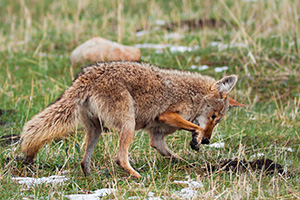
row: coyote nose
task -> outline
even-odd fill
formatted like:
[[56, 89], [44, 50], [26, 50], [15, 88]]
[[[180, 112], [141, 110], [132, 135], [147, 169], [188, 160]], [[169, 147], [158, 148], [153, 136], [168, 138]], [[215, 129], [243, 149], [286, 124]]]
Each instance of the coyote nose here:
[[209, 144], [210, 142], [211, 141], [207, 138], [203, 138], [201, 141], [201, 144]]

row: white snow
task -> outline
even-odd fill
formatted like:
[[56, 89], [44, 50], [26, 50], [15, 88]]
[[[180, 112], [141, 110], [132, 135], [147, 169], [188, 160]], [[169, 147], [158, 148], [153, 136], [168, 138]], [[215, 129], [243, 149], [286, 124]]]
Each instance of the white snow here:
[[[277, 147], [279, 148], [275, 148], [279, 151], [283, 151], [294, 152], [294, 150], [292, 148], [288, 147]], [[263, 153], [257, 153], [252, 155], [251, 154], [250, 158], [257, 158], [265, 156], [265, 154]]]
[[158, 25], [165, 25], [166, 23], [166, 21], [164, 20], [159, 19], [155, 21], [155, 24]]
[[54, 176], [46, 177], [37, 178], [27, 177], [12, 177], [12, 180], [14, 180], [18, 181], [19, 184], [24, 184], [28, 187], [30, 187], [41, 184], [45, 183], [48, 184], [59, 184], [67, 180], [69, 180], [64, 176], [60, 176], [52, 175]]
[[195, 189], [203, 187], [203, 184], [197, 181], [191, 181], [193, 180], [185, 181], [179, 181], [175, 180], [174, 182], [175, 184], [179, 184], [188, 185], [189, 188]]
[[132, 196], [127, 198], [130, 200], [135, 199], [141, 199], [137, 196]]
[[183, 53], [184, 52], [190, 52], [195, 50], [199, 48], [200, 47], [196, 45], [191, 47], [183, 46], [171, 46], [170, 45], [169, 50], [174, 53], [179, 52]]
[[65, 195], [65, 197], [70, 199], [71, 200], [97, 200], [101, 199], [98, 197], [104, 197], [110, 194], [116, 190], [108, 188], [107, 188], [103, 188], [101, 189], [95, 190], [93, 194], [77, 194]]
[[200, 62], [201, 61], [201, 57], [199, 56], [198, 55], [195, 59], [195, 62]]
[[[193, 51], [199, 48], [199, 46], [197, 45], [191, 47], [185, 46], [179, 46], [168, 44], [155, 44], [146, 43], [142, 44], [136, 44], [135, 47], [145, 49], [153, 49], [160, 50], [164, 49], [169, 48], [170, 52], [174, 53], [179, 52], [183, 53], [184, 52], [188, 51], [189, 52]], [[161, 53], [160, 51], [157, 53]]]
[[150, 32], [147, 30], [143, 30], [136, 32], [136, 36], [139, 37], [146, 35], [148, 35]]
[[222, 72], [228, 70], [228, 66], [223, 66], [221, 67], [217, 67], [215, 68], [215, 72]]
[[149, 193], [148, 191], [148, 197], [154, 197], [155, 193], [150, 191]]
[[186, 181], [179, 181], [175, 180], [174, 182], [175, 184], [179, 184], [188, 185], [188, 187], [184, 188], [179, 191], [178, 191], [174, 193], [180, 197], [180, 198], [185, 199], [193, 199], [197, 197], [199, 192], [200, 191], [194, 190], [196, 189], [204, 187], [202, 186], [204, 185], [200, 182], [190, 180]]
[[228, 44], [224, 44], [220, 42], [212, 42], [211, 41], [210, 46], [217, 47], [218, 47], [218, 50], [221, 51], [225, 50], [225, 49], [238, 47], [242, 48], [246, 48], [247, 46], [246, 44], [242, 43], [233, 43], [229, 45]]
[[192, 69], [196, 69], [200, 71], [208, 69], [210, 67], [207, 65], [203, 65], [199, 66], [193, 65], [189, 67]]
[[141, 44], [135, 44], [134, 46], [138, 48], [144, 48], [148, 49], [146, 48], [153, 49], [162, 49], [166, 48], [170, 46], [170, 44], [154, 44], [148, 43], [145, 43]]
[[265, 154], [263, 153], [257, 153], [255, 154], [250, 156], [250, 158], [257, 158], [265, 156]]
[[295, 151], [291, 148], [284, 148], [282, 149], [290, 152], [294, 152]]
[[214, 148], [224, 148], [225, 144], [224, 142], [219, 142], [221, 143], [213, 143], [208, 145], [209, 147]]

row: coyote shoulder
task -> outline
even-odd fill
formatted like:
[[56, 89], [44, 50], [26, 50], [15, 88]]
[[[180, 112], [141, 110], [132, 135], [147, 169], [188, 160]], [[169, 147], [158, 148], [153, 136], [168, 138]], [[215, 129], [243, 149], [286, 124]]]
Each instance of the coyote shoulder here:
[[193, 138], [189, 145], [197, 151], [200, 144], [208, 144], [214, 127], [232, 106], [244, 106], [228, 96], [229, 92], [233, 89], [238, 79], [236, 75], [227, 76], [217, 82], [211, 77], [202, 75], [198, 73], [184, 72], [173, 70], [165, 70], [146, 63], [132, 62], [119, 62], [98, 63], [85, 67], [76, 77], [69, 88], [64, 91], [60, 98], [36, 115], [24, 125], [21, 137], [21, 151], [27, 155], [27, 159], [32, 160], [43, 145], [74, 130], [79, 124], [86, 129], [86, 149], [81, 164], [82, 170], [85, 175], [90, 174], [90, 163], [93, 150], [104, 128], [113, 128], [119, 132], [119, 147], [117, 155], [117, 163], [133, 177], [140, 177], [139, 173], [132, 168], [128, 160], [128, 148], [133, 139], [135, 130], [143, 129], [148, 131], [150, 136], [150, 145], [156, 149], [162, 155], [169, 158], [177, 156], [168, 147], [163, 138], [179, 129], [183, 129], [192, 132]]

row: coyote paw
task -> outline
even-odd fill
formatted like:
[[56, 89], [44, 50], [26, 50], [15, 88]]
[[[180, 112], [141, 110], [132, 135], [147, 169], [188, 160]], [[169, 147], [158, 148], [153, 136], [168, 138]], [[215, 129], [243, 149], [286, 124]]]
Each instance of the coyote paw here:
[[199, 150], [199, 144], [194, 136], [190, 142], [190, 145], [192, 149], [198, 152]]

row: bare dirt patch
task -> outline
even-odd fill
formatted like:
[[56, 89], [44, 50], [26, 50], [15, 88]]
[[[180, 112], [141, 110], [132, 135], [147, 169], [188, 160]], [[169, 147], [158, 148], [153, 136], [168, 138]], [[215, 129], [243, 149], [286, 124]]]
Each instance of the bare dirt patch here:
[[270, 159], [264, 158], [260, 158], [262, 159], [258, 159], [251, 161], [247, 161], [244, 159], [231, 159], [225, 160], [218, 162], [221, 164], [212, 165], [211, 163], [207, 163], [205, 167], [205, 171], [210, 174], [210, 173], [215, 172], [224, 172], [231, 171], [234, 173], [241, 173], [250, 170], [254, 171], [258, 173], [262, 173], [266, 175], [273, 175], [277, 174], [290, 176], [292, 174], [288, 171], [285, 171], [283, 167], [279, 164]]

